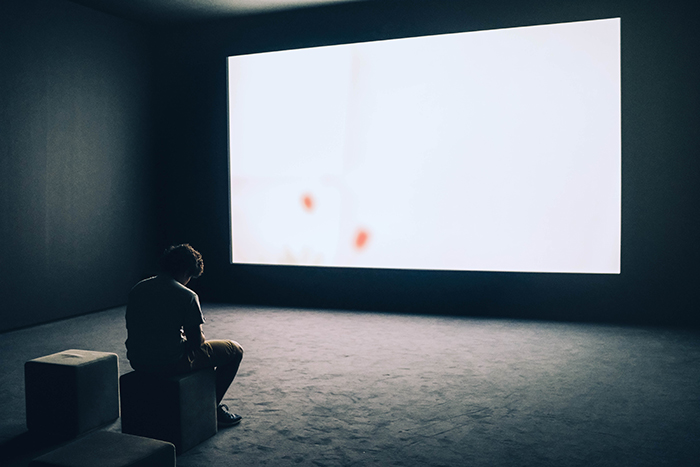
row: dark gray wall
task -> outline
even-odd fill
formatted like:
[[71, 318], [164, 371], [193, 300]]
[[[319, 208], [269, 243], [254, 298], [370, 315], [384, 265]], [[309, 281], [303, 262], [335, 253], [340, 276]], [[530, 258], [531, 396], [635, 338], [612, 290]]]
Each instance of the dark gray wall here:
[[142, 27], [62, 0], [3, 0], [0, 4], [0, 276], [0, 331], [124, 304], [130, 286], [144, 275], [154, 255], [155, 222], [153, 218], [150, 95], [151, 72], [149, 42]]
[[[573, 320], [698, 325], [696, 294], [700, 198], [699, 69], [697, 14], [678, 2], [616, 0], [570, 2], [497, 0], [479, 3], [454, 0], [407, 0], [357, 3], [240, 18], [198, 25], [152, 28], [153, 34], [134, 24], [61, 0], [6, 0], [0, 3], [0, 239], [0, 318], [0, 331], [123, 304], [131, 285], [152, 270], [153, 260], [165, 244], [188, 241], [204, 253], [206, 274], [192, 285], [205, 300], [279, 305]], [[229, 265], [225, 57], [234, 54], [429, 34], [613, 17], [622, 17], [622, 99], [623, 121], [622, 275], [588, 275], [376, 270]]]
[[[395, 2], [363, 2], [284, 13], [255, 16], [162, 31], [159, 36], [159, 159], [170, 175], [160, 181], [170, 203], [163, 203], [162, 216], [169, 226], [163, 237], [172, 242], [189, 241], [205, 254], [205, 275], [193, 286], [205, 300], [297, 306], [310, 306], [589, 321], [697, 325], [699, 304], [697, 293], [700, 226], [698, 221], [700, 160], [699, 156], [700, 60], [696, 11], [688, 11], [686, 2], [610, 1], [553, 2], [544, 0], [475, 2], [402, 0]], [[622, 271], [621, 275], [543, 274], [377, 270], [229, 265], [228, 231], [226, 85], [226, 55], [408, 36], [604, 18], [622, 17]]]

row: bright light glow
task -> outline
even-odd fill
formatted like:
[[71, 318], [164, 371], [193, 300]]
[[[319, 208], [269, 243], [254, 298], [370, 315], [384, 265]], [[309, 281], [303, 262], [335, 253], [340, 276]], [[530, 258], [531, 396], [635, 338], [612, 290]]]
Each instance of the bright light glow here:
[[621, 144], [620, 75], [620, 19], [601, 20], [423, 37], [228, 57], [232, 262], [243, 263], [498, 271], [620, 273]]

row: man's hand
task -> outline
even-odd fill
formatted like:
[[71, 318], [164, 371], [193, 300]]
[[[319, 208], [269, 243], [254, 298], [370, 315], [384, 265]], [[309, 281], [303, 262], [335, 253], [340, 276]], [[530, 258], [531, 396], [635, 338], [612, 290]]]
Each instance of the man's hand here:
[[188, 349], [193, 350], [199, 348], [205, 341], [205, 336], [202, 329], [202, 325], [201, 324], [195, 327], [185, 327], [184, 330], [185, 337], [187, 341]]

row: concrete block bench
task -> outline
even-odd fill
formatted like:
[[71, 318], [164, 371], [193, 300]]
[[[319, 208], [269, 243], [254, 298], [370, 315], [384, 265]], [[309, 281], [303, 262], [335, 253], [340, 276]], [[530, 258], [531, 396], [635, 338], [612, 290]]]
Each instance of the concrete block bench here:
[[178, 454], [186, 451], [217, 433], [215, 378], [214, 369], [204, 369], [193, 372], [172, 376], [155, 375], [136, 371], [125, 374], [120, 378], [121, 398], [122, 432], [171, 442], [175, 445]]
[[116, 432], [97, 431], [33, 460], [28, 467], [176, 467], [176, 454], [174, 445], [170, 443]]
[[26, 420], [29, 431], [43, 435], [66, 439], [80, 435], [119, 418], [118, 374], [118, 356], [112, 353], [70, 349], [65, 351], [31, 360], [25, 363]]

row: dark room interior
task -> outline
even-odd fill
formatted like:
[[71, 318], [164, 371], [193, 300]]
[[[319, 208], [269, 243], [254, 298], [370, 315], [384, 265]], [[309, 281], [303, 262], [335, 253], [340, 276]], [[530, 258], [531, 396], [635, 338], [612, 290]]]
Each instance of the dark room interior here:
[[[0, 462], [21, 466], [49, 448], [26, 439], [22, 366], [26, 361], [70, 348], [117, 353], [121, 375], [130, 370], [124, 347], [124, 309], [131, 286], [156, 272], [156, 259], [167, 245], [189, 242], [205, 257], [206, 273], [190, 285], [203, 302], [207, 335], [239, 340], [247, 356], [227, 401], [244, 415], [244, 422], [178, 457], [178, 465], [615, 465], [697, 465], [700, 407], [697, 273], [700, 188], [700, 104], [697, 5], [678, 1], [565, 1], [363, 0], [257, 11], [221, 7], [226, 2], [202, 2], [189, 10], [179, 2], [84, 0], [4, 0], [0, 5], [0, 87], [1, 287]], [[599, 19], [621, 18], [622, 197], [620, 275], [339, 268], [230, 264], [226, 57], [233, 55], [427, 35]], [[119, 432], [119, 420], [103, 429]]]

